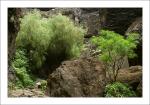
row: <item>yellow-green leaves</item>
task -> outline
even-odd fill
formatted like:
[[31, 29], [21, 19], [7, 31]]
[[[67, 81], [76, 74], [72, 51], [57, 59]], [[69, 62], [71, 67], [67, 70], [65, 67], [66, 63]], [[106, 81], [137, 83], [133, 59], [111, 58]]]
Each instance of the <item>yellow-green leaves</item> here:
[[58, 53], [58, 55], [63, 54], [64, 54], [68, 57], [67, 58], [75, 57], [79, 55], [80, 53], [81, 48], [83, 44], [83, 40], [85, 31], [81, 28], [83, 27], [75, 26], [75, 25], [69, 18], [60, 14], [58, 15], [56, 15], [52, 17], [49, 21], [49, 26], [52, 30], [53, 34], [51, 38], [49, 49], [51, 52]]
[[73, 21], [69, 18], [60, 14], [47, 18], [43, 18], [40, 13], [39, 11], [33, 11], [31, 12], [30, 12], [21, 19], [20, 30], [16, 39], [16, 44], [17, 48], [22, 48], [26, 49], [29, 56], [30, 62], [33, 69], [39, 69], [43, 64], [45, 60], [45, 57], [48, 56], [57, 57], [64, 56], [64, 59], [69, 58], [75, 57], [80, 55], [80, 51], [83, 45], [83, 41], [84, 35], [85, 32], [81, 26], [76, 26]]

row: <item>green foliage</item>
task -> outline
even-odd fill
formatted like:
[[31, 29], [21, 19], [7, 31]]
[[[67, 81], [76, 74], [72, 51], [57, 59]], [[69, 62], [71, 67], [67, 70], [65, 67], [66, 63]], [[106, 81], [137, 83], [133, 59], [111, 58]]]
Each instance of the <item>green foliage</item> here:
[[116, 83], [106, 85], [105, 90], [105, 97], [136, 97], [136, 95], [134, 91], [132, 91], [131, 87], [130, 87], [126, 84], [121, 83], [117, 82], [114, 82]]
[[16, 74], [19, 79], [19, 81], [20, 79], [24, 87], [31, 86], [33, 85], [33, 81], [27, 71], [25, 67], [21, 67], [23, 68], [15, 68]]
[[43, 18], [39, 12], [35, 10], [36, 11], [33, 11], [24, 16], [21, 20], [20, 29], [19, 33], [16, 39], [16, 46], [19, 48], [23, 48], [27, 50], [28, 56], [29, 57], [32, 69], [32, 70], [36, 70], [40, 68], [43, 64], [46, 59], [47, 56], [57, 57], [55, 58], [62, 56], [65, 58], [69, 58], [79, 56], [81, 48], [82, 48], [84, 30], [80, 27], [75, 26], [73, 22], [67, 17], [60, 14], [49, 18]]
[[41, 90], [44, 91], [46, 90], [47, 86], [47, 81], [45, 80], [41, 80]]
[[39, 12], [38, 11], [34, 11], [30, 13], [29, 13], [26, 15], [21, 19], [20, 30], [18, 35], [16, 39], [16, 46], [20, 48], [20, 47], [23, 48], [27, 49], [29, 55], [30, 61], [32, 65], [33, 69], [35, 69], [41, 67], [45, 59], [45, 55], [47, 51], [47, 47], [48, 48], [52, 33], [50, 27], [49, 29], [47, 22], [48, 24], [48, 19], [42, 18]]
[[138, 42], [137, 40], [139, 35], [135, 33], [132, 33], [132, 35], [129, 35], [129, 37], [125, 39], [123, 36], [112, 31], [104, 30], [103, 29], [100, 33], [100, 36], [96, 37], [94, 37], [91, 39], [92, 43], [94, 43], [97, 47], [97, 49], [102, 51], [103, 52], [99, 55], [99, 59], [103, 61], [104, 63], [109, 76], [112, 81], [116, 81], [116, 76], [117, 78], [118, 71], [121, 67], [124, 61], [124, 57], [127, 56], [130, 58], [132, 58], [136, 56], [135, 52], [134, 54], [134, 50], [136, 47]]
[[28, 68], [29, 67], [28, 62], [28, 60], [25, 55], [26, 55], [25, 52], [26, 51], [22, 49], [21, 51], [21, 49], [17, 49], [15, 55], [15, 59], [14, 57], [13, 66], [14, 64], [15, 68], [19, 68], [23, 67]]
[[16, 83], [17, 86], [21, 88], [23, 87], [32, 86], [33, 85], [33, 81], [30, 76], [29, 73], [30, 72], [29, 67], [28, 61], [29, 63], [29, 61], [26, 56], [26, 51], [22, 49], [17, 49], [16, 52], [14, 60], [12, 62], [12, 66], [15, 71], [16, 74], [19, 79]]
[[52, 17], [49, 21], [49, 26], [52, 30], [53, 34], [51, 38], [50, 46], [49, 47], [49, 51], [53, 53], [57, 56], [61, 56], [59, 55], [63, 54], [68, 58], [76, 57], [80, 55], [80, 51], [83, 45], [83, 40], [85, 31], [81, 28], [83, 27], [75, 26], [74, 24], [69, 18], [60, 14], [58, 15], [56, 15]]

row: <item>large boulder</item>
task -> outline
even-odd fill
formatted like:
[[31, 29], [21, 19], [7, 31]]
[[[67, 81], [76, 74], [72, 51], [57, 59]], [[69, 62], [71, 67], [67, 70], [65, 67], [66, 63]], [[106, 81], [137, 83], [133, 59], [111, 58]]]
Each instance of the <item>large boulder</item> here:
[[117, 80], [119, 82], [126, 83], [132, 87], [135, 92], [138, 88], [139, 86], [139, 90], [142, 90], [140, 86], [141, 86], [140, 83], [141, 85], [142, 77], [142, 66], [131, 66], [130, 68], [122, 69], [120, 69], [118, 73]]
[[90, 59], [81, 59], [69, 61], [64, 61], [61, 65], [61, 66], [56, 69], [53, 73], [49, 75], [48, 80], [48, 88], [49, 96], [56, 97], [98, 97], [96, 96], [101, 97], [103, 96], [104, 88], [105, 88], [106, 74], [104, 68], [103, 70], [103, 65], [98, 61], [96, 59], [92, 59], [88, 58]]

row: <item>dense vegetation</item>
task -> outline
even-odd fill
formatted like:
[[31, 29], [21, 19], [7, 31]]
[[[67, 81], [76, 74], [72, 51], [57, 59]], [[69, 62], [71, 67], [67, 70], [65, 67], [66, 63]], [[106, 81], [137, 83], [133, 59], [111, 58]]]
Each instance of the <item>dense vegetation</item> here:
[[118, 71], [121, 67], [124, 61], [124, 57], [128, 56], [130, 58], [136, 57], [134, 50], [136, 48], [138, 41], [138, 39], [137, 41], [139, 35], [135, 33], [130, 33], [133, 35], [130, 35], [125, 39], [123, 36], [112, 31], [104, 30], [103, 29], [100, 33], [100, 36], [96, 37], [95, 36], [90, 40], [97, 46], [97, 50], [101, 50], [102, 52], [99, 56], [98, 55], [99, 59], [103, 61], [105, 65], [105, 68], [111, 81], [114, 82], [115, 82], [118, 74]]
[[32, 78], [31, 80], [29, 74], [29, 70], [32, 73], [38, 72], [38, 71], [42, 66], [46, 60], [46, 56], [47, 57], [54, 62], [56, 60], [63, 60], [72, 58], [77, 57], [79, 56], [83, 46], [83, 37], [85, 32], [82, 28], [81, 26], [75, 26], [75, 25], [72, 21], [72, 20], [67, 17], [60, 14], [52, 16], [53, 17], [47, 18], [43, 18], [39, 12], [38, 11], [34, 11], [32, 12], [31, 12], [26, 15], [21, 19], [20, 30], [16, 39], [16, 46], [17, 48], [15, 57], [12, 63], [13, 68], [14, 68], [18, 78], [22, 81], [23, 86], [27, 86], [32, 84]]
[[[35, 67], [32, 69], [37, 69], [41, 67], [46, 58], [44, 57], [51, 54], [51, 55], [56, 57], [58, 56], [59, 57], [63, 55], [63, 58], [65, 59], [74, 57], [79, 56], [80, 52], [83, 42], [83, 36], [85, 31], [80, 27], [75, 26], [73, 22], [67, 17], [60, 14], [52, 17], [50, 18], [42, 18], [42, 17], [38, 11], [34, 11], [33, 13], [28, 13], [21, 21], [21, 28], [17, 37], [16, 42], [17, 40], [16, 44], [17, 48], [23, 48], [27, 49], [29, 56], [30, 62], [32, 62], [32, 67]], [[65, 55], [67, 56], [64, 57], [64, 54]]]
[[[82, 26], [74, 24], [74, 22], [68, 17], [61, 14], [54, 15], [50, 17], [46, 18], [43, 17], [40, 12], [35, 10], [27, 13], [24, 17], [20, 19], [21, 23], [20, 26], [20, 30], [16, 38], [16, 50], [15, 55], [11, 63], [11, 65], [15, 72], [17, 78], [14, 84], [10, 84], [11, 87], [15, 86], [19, 88], [32, 88], [35, 84], [35, 78], [39, 78], [34, 74], [43, 72], [42, 67], [46, 64], [52, 66], [65, 60], [76, 58], [80, 57], [82, 50], [84, 47], [84, 35], [86, 32]], [[132, 58], [136, 57], [134, 50], [137, 46], [139, 34], [135, 33], [131, 33], [125, 38], [124, 36], [114, 32], [114, 31], [105, 30], [101, 30], [98, 36], [93, 36], [90, 41], [96, 46], [96, 50], [100, 51], [100, 54], [97, 55], [97, 58], [105, 64], [105, 69], [110, 81], [106, 84], [104, 97], [135, 97], [136, 95], [132, 88], [126, 84], [120, 83], [116, 81], [118, 75], [118, 71], [120, 70], [123, 63], [125, 57]], [[42, 80], [40, 85], [41, 91], [45, 91], [47, 87], [47, 80]]]

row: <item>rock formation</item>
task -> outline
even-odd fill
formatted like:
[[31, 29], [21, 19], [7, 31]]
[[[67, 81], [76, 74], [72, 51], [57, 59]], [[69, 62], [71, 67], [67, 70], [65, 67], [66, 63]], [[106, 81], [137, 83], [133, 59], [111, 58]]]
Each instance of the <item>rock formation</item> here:
[[49, 96], [56, 97], [97, 97], [95, 96], [102, 97], [103, 95], [104, 89], [105, 87], [106, 75], [102, 65], [100, 62], [94, 59], [77, 59], [79, 60], [66, 61], [61, 64], [61, 66], [56, 69], [53, 73], [49, 75], [48, 80], [48, 88]]
[[105, 23], [104, 28], [110, 30], [112, 30], [122, 35], [125, 35], [125, 33], [128, 28], [137, 17], [141, 17], [142, 15], [142, 9], [140, 8], [117, 8], [118, 9], [114, 8], [110, 8], [106, 9]]
[[120, 69], [118, 74], [117, 81], [119, 82], [126, 83], [132, 87], [134, 91], [137, 91], [139, 96], [142, 96], [142, 81], [141, 83], [142, 79], [142, 66], [131, 66], [130, 68], [124, 69]]

